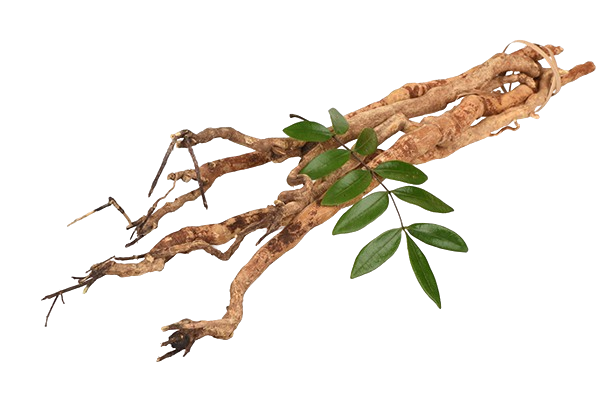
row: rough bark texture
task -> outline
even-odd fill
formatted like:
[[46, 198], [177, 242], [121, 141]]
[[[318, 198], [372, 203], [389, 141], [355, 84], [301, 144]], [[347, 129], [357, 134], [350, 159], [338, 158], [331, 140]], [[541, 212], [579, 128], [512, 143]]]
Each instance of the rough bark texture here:
[[[129, 258], [112, 258], [92, 266], [88, 275], [78, 280], [78, 284], [45, 297], [55, 301], [65, 293], [79, 287], [88, 287], [104, 275], [135, 276], [161, 270], [177, 254], [203, 250], [225, 261], [236, 251], [245, 236], [259, 229], [267, 229], [267, 236], [282, 229], [266, 242], [240, 270], [230, 286], [230, 302], [224, 315], [219, 320], [193, 321], [188, 318], [162, 328], [166, 330], [176, 330], [163, 345], [170, 344], [174, 349], [158, 361], [183, 350], [187, 353], [195, 341], [205, 336], [230, 339], [243, 316], [243, 299], [247, 290], [274, 261], [298, 244], [307, 233], [362, 197], [338, 206], [323, 206], [318, 203], [329, 186], [360, 164], [352, 159], [336, 172], [315, 182], [299, 173], [310, 160], [325, 150], [339, 147], [334, 140], [322, 143], [303, 142], [288, 138], [257, 139], [228, 127], [206, 129], [197, 134], [185, 130], [174, 135], [174, 147], [184, 148], [206, 143], [218, 137], [251, 148], [254, 152], [210, 162], [199, 167], [201, 187], [174, 200], [157, 209], [155, 203], [147, 215], [134, 222], [129, 221], [129, 228], [134, 227], [139, 240], [154, 230], [164, 216], [179, 209], [187, 202], [197, 199], [200, 194], [208, 191], [216, 179], [225, 174], [299, 156], [300, 161], [287, 177], [287, 184], [301, 188], [282, 192], [272, 205], [235, 216], [218, 224], [186, 227], [163, 238], [147, 254]], [[351, 128], [339, 139], [348, 144], [366, 127], [374, 128], [380, 144], [401, 131], [401, 135], [389, 150], [379, 150], [366, 161], [370, 169], [389, 160], [400, 160], [415, 164], [445, 157], [465, 146], [508, 129], [517, 130], [511, 124], [528, 117], [538, 118], [535, 111], [546, 103], [556, 87], [563, 86], [593, 71], [595, 67], [591, 61], [567, 71], [559, 70], [554, 61], [554, 56], [562, 52], [562, 48], [549, 45], [542, 47], [530, 45], [511, 54], [499, 53], [483, 63], [456, 77], [423, 83], [409, 83], [393, 91], [383, 99], [346, 115]], [[168, 175], [169, 180], [196, 181], [198, 177], [194, 169]], [[438, 116], [429, 116], [416, 123], [411, 118], [439, 112], [461, 98], [458, 105]], [[234, 240], [225, 253], [215, 247]], [[545, 57], [551, 67], [543, 67], [538, 61]], [[366, 193], [379, 185], [375, 179]], [[138, 263], [124, 263], [128, 259], [140, 259]], [[107, 203], [121, 210], [116, 202]]]

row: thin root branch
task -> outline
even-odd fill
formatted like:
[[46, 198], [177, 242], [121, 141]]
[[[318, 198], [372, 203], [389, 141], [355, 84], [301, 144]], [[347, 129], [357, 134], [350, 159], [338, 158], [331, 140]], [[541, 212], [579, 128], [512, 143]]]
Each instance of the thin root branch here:
[[[525, 44], [524, 48], [510, 54], [498, 53], [485, 62], [460, 75], [446, 79], [420, 83], [409, 83], [393, 91], [385, 98], [345, 115], [349, 125], [348, 131], [322, 143], [300, 141], [288, 138], [258, 138], [246, 135], [230, 127], [208, 128], [197, 134], [184, 130], [174, 134], [150, 190], [151, 195], [166, 165], [173, 148], [187, 148], [195, 168], [168, 175], [174, 183], [168, 193], [155, 202], [145, 215], [133, 223], [114, 199], [76, 220], [71, 224], [111, 205], [115, 206], [126, 218], [138, 237], [125, 246], [131, 246], [156, 228], [162, 217], [181, 208], [186, 202], [196, 200], [200, 195], [207, 209], [205, 194], [216, 179], [225, 174], [252, 168], [271, 162], [278, 163], [295, 156], [301, 159], [287, 176], [286, 182], [293, 189], [281, 191], [272, 205], [240, 214], [216, 224], [185, 227], [164, 237], [145, 254], [128, 257], [112, 257], [91, 267], [85, 277], [74, 277], [77, 284], [44, 297], [53, 300], [45, 321], [45, 327], [58, 297], [63, 300], [64, 293], [83, 287], [85, 291], [98, 279], [106, 275], [127, 277], [162, 271], [167, 263], [177, 255], [202, 250], [222, 260], [229, 259], [249, 234], [259, 229], [266, 229], [265, 235], [258, 240], [257, 245], [274, 232], [281, 230], [259, 247], [252, 257], [239, 271], [230, 286], [230, 300], [221, 319], [194, 321], [188, 319], [163, 327], [163, 331], [176, 330], [162, 346], [170, 345], [173, 349], [157, 359], [163, 360], [183, 351], [189, 353], [195, 341], [206, 336], [222, 339], [230, 339], [243, 317], [243, 297], [249, 288], [271, 264], [298, 244], [309, 231], [333, 217], [338, 211], [355, 203], [381, 183], [375, 177], [363, 194], [338, 206], [323, 206], [320, 201], [332, 185], [348, 173], [362, 166], [371, 172], [383, 162], [398, 161], [418, 164], [445, 157], [474, 142], [520, 128], [518, 120], [534, 116], [565, 85], [592, 72], [596, 68], [591, 61], [567, 71], [559, 69], [555, 59], [564, 49], [550, 45], [541, 46], [523, 41], [513, 41]], [[364, 128], [373, 128], [377, 137], [377, 145], [398, 134], [392, 146], [378, 150], [367, 156], [356, 156], [328, 175], [315, 180], [303, 173], [303, 169], [322, 152], [344, 146], [357, 139]], [[224, 139], [255, 151], [243, 155], [224, 158], [199, 166], [193, 148], [196, 144], [206, 143], [214, 139]], [[196, 181], [199, 188], [181, 196], [157, 209], [157, 204], [168, 196], [179, 179], [185, 182]], [[217, 248], [231, 241], [230, 247], [224, 253]], [[449, 110], [448, 105], [460, 99], [459, 103]], [[425, 116], [418, 124], [411, 118]], [[307, 119], [291, 113], [290, 118]], [[550, 67], [541, 66], [542, 58]], [[132, 260], [139, 260], [134, 263], [117, 263]]]
[[123, 209], [116, 201], [113, 197], [109, 197], [109, 199], [107, 203], [78, 218], [73, 221], [67, 225], [67, 227], [91, 215], [92, 214], [112, 205], [125, 217], [129, 224], [128, 228], [129, 227], [133, 224], [132, 223], [130, 219], [126, 213]]
[[208, 205], [205, 196], [204, 189], [204, 185], [197, 160], [193, 150], [191, 142], [189, 137], [184, 137], [184, 141], [187, 147], [193, 162], [200, 193], [205, 208], [208, 209]]
[[106, 271], [111, 265], [110, 260], [114, 258], [112, 257], [102, 262], [94, 265], [87, 271], [88, 275], [81, 277], [72, 277], [78, 280], [77, 284], [43, 297], [41, 300], [54, 299], [45, 320], [45, 327], [47, 327], [49, 317], [59, 296], [64, 304], [63, 294], [79, 288], [84, 287], [84, 294], [94, 282], [104, 276]]
[[162, 161], [161, 165], [153, 181], [148, 194], [149, 198], [153, 192], [162, 173], [167, 163], [169, 157], [175, 146], [176, 140], [180, 133], [178, 133], [171, 136], [172, 139]]

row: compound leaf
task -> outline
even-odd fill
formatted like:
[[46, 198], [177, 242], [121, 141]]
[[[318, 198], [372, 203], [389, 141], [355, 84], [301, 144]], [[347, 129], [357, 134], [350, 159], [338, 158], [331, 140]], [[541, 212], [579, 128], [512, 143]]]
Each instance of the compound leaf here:
[[358, 196], [366, 190], [370, 184], [372, 179], [370, 172], [363, 170], [353, 170], [333, 184], [323, 197], [321, 204], [327, 206], [332, 206], [340, 204], [353, 199]]
[[367, 196], [355, 204], [340, 217], [333, 230], [333, 235], [348, 233], [360, 230], [372, 222], [385, 212], [389, 204], [389, 197], [387, 192], [377, 192]]
[[392, 193], [400, 199], [423, 208], [429, 211], [441, 213], [453, 212], [453, 209], [441, 200], [430, 193], [420, 188], [411, 186], [407, 186], [392, 190]]
[[401, 229], [393, 229], [385, 232], [370, 242], [360, 251], [355, 260], [351, 274], [351, 279], [361, 276], [374, 270], [380, 266], [390, 258], [396, 251], [399, 247], [402, 235]]
[[385, 178], [400, 181], [411, 184], [418, 185], [424, 183], [428, 178], [422, 171], [413, 165], [406, 162], [396, 160], [392, 161], [384, 162], [377, 166], [374, 171], [379, 175]]
[[329, 140], [332, 136], [332, 133], [325, 127], [317, 122], [309, 121], [300, 121], [289, 126], [283, 129], [283, 132], [290, 137], [298, 140], [320, 142]]
[[441, 309], [441, 301], [437, 283], [426, 258], [419, 248], [406, 232], [408, 253], [412, 268], [417, 279], [422, 288], [425, 292], [435, 303]]
[[339, 135], [345, 134], [349, 129], [349, 124], [345, 118], [334, 108], [329, 109], [329, 113], [333, 127], [334, 132]]
[[344, 165], [349, 160], [351, 153], [346, 150], [335, 149], [333, 150], [326, 151], [317, 156], [306, 165], [300, 172], [302, 174], [307, 174], [311, 179], [316, 180], [329, 174]]
[[455, 232], [445, 227], [436, 224], [428, 223], [415, 223], [406, 228], [412, 236], [427, 244], [443, 249], [459, 252], [467, 252], [468, 248], [464, 240]]

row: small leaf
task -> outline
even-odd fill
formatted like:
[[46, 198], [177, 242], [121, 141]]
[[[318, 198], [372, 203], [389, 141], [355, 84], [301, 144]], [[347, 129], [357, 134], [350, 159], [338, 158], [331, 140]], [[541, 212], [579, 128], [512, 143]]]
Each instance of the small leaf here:
[[413, 165], [406, 162], [396, 160], [381, 163], [374, 171], [379, 175], [385, 178], [395, 180], [401, 181], [406, 183], [418, 185], [424, 183], [428, 178], [422, 171]]
[[411, 235], [425, 243], [442, 249], [459, 252], [467, 252], [468, 248], [464, 240], [455, 232], [445, 227], [436, 224], [426, 223], [415, 223], [406, 228]]
[[349, 124], [345, 118], [334, 108], [329, 109], [329, 113], [333, 127], [334, 132], [339, 135], [345, 134], [349, 129]]
[[355, 204], [347, 211], [342, 215], [336, 224], [333, 231], [333, 235], [348, 233], [360, 230], [372, 222], [385, 212], [389, 204], [388, 192], [376, 192], [364, 198]]
[[355, 260], [351, 274], [351, 279], [361, 276], [374, 270], [380, 266], [390, 258], [396, 251], [399, 247], [402, 235], [401, 229], [393, 229], [385, 232], [370, 242], [360, 251]]
[[361, 132], [355, 145], [354, 150], [360, 154], [366, 156], [371, 154], [375, 152], [378, 144], [376, 132], [371, 128], [364, 128]]
[[452, 212], [454, 210], [445, 203], [430, 193], [420, 188], [411, 186], [405, 186], [391, 191], [400, 199], [433, 212], [444, 213]]
[[419, 283], [425, 292], [435, 303], [441, 309], [441, 301], [437, 283], [426, 258], [419, 248], [406, 232], [407, 241], [407, 245], [410, 262], [415, 275]]
[[302, 174], [307, 174], [311, 179], [316, 180], [329, 174], [344, 165], [349, 159], [351, 155], [349, 151], [336, 149], [337, 150], [331, 150], [324, 152], [317, 156], [304, 167], [300, 172]]
[[283, 129], [283, 132], [290, 137], [303, 141], [311, 141], [320, 142], [329, 140], [332, 136], [331, 132], [325, 127], [317, 122], [309, 121], [300, 121], [289, 126]]
[[372, 179], [370, 172], [363, 170], [353, 170], [333, 184], [323, 197], [321, 204], [327, 206], [332, 206], [340, 204], [353, 199], [358, 196], [366, 190], [370, 184]]

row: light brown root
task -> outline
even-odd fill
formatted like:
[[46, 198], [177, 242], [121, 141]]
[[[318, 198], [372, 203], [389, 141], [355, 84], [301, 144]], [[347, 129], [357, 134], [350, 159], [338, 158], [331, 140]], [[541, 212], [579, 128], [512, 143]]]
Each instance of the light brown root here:
[[[230, 339], [243, 317], [243, 300], [246, 292], [262, 273], [281, 256], [296, 246], [309, 231], [328, 220], [340, 210], [359, 200], [362, 196], [338, 206], [320, 206], [319, 201], [333, 183], [360, 164], [352, 159], [338, 170], [315, 182], [301, 172], [307, 163], [322, 152], [339, 146], [336, 139], [321, 143], [306, 143], [287, 138], [260, 139], [248, 136], [228, 127], [206, 129], [196, 135], [186, 130], [173, 139], [178, 148], [188, 148], [220, 138], [251, 148], [254, 152], [234, 157], [229, 157], [197, 166], [194, 155], [195, 169], [169, 174], [169, 180], [198, 181], [199, 187], [156, 210], [157, 201], [147, 215], [131, 224], [136, 230], [138, 240], [156, 228], [162, 217], [181, 208], [186, 203], [204, 195], [216, 179], [224, 174], [251, 168], [270, 162], [280, 162], [292, 157], [299, 157], [300, 161], [288, 176], [287, 183], [298, 188], [281, 192], [272, 205], [238, 215], [218, 224], [183, 228], [163, 238], [147, 253], [132, 259], [140, 259], [138, 263], [122, 263], [127, 258], [113, 258], [93, 266], [88, 277], [78, 278], [79, 284], [44, 297], [55, 301], [68, 291], [91, 284], [104, 275], [135, 276], [162, 270], [175, 255], [201, 249], [224, 261], [230, 258], [247, 235], [259, 229], [266, 229], [265, 237], [276, 231], [281, 230], [261, 246], [235, 277], [230, 287], [230, 302], [222, 319], [207, 321], [193, 321], [188, 319], [163, 327], [164, 331], [176, 330], [162, 346], [169, 345], [174, 349], [161, 357], [159, 361], [183, 351], [187, 355], [196, 340], [206, 336], [222, 339]], [[445, 157], [472, 143], [508, 130], [519, 130], [518, 120], [532, 116], [567, 84], [593, 71], [596, 67], [590, 61], [567, 71], [559, 70], [554, 57], [563, 51], [560, 47], [535, 45], [523, 42], [527, 47], [510, 54], [500, 53], [459, 76], [417, 84], [412, 83], [395, 90], [383, 99], [345, 116], [350, 124], [349, 131], [337, 139], [346, 144], [356, 139], [361, 130], [367, 127], [374, 128], [380, 144], [400, 132], [400, 136], [391, 147], [360, 159], [371, 170], [384, 161], [398, 160], [416, 164]], [[443, 110], [459, 98], [459, 104], [438, 116], [427, 116], [418, 124], [410, 119]], [[215, 247], [234, 240], [225, 253]], [[552, 68], [544, 68], [538, 63], [543, 58]], [[374, 179], [365, 194], [380, 184]], [[113, 204], [111, 200], [96, 211]]]

